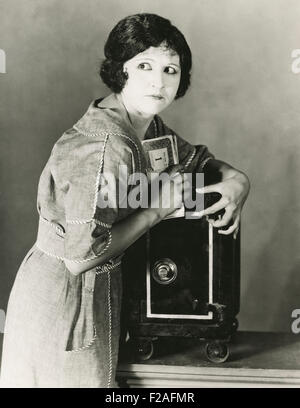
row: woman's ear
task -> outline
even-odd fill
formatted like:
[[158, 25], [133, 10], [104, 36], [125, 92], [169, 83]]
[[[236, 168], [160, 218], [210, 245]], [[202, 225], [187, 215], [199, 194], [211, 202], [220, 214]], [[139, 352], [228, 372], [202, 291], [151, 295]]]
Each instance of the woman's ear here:
[[126, 78], [127, 80], [128, 78], [128, 72], [127, 65], [126, 67], [124, 63], [123, 68], [123, 72]]

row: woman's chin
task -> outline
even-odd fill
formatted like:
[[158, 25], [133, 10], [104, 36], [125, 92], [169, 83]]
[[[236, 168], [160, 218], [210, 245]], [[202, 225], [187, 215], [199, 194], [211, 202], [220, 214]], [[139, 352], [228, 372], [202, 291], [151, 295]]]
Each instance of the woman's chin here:
[[169, 104], [164, 100], [153, 100], [145, 103], [141, 103], [139, 107], [141, 111], [147, 115], [153, 115], [158, 114], [164, 110]]

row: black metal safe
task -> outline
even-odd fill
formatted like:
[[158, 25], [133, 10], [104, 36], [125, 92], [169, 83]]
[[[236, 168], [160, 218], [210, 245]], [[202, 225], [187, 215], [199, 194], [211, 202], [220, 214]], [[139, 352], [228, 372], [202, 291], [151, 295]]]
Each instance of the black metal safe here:
[[[240, 233], [235, 240], [232, 235], [220, 235], [205, 218], [197, 219], [174, 218], [163, 220], [137, 241], [127, 250], [123, 260], [123, 291], [122, 330], [129, 332], [130, 341], [135, 349], [137, 357], [141, 360], [147, 360], [152, 356], [156, 339], [167, 336], [194, 338], [205, 341], [205, 354], [209, 361], [219, 363], [226, 361], [229, 355], [229, 344], [232, 334], [237, 330], [238, 324], [236, 317], [239, 311], [240, 297]], [[217, 193], [206, 194], [206, 207], [218, 200]]]

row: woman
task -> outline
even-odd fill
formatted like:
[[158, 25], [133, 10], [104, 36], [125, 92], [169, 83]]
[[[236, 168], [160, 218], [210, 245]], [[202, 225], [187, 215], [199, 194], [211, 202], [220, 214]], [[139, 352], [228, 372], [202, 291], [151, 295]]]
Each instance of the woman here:
[[[225, 208], [223, 219], [214, 222], [214, 227], [223, 227], [222, 234], [237, 233], [241, 210], [249, 190], [249, 183], [246, 176], [225, 163], [215, 160], [204, 145], [193, 146], [177, 136], [180, 164], [170, 169], [173, 203], [164, 209], [168, 186], [163, 185], [157, 197], [152, 198], [149, 208], [134, 209], [118, 205], [120, 197], [113, 183], [103, 186], [103, 174], [110, 174], [118, 183], [120, 165], [125, 166], [129, 175], [138, 172], [146, 174], [147, 166], [141, 140], [174, 133], [157, 115], [178, 98], [184, 95], [190, 84], [191, 53], [183, 35], [167, 20], [154, 14], [139, 14], [122, 19], [112, 31], [105, 45], [105, 60], [101, 67], [100, 76], [113, 93], [107, 97], [93, 102], [84, 116], [56, 142], [40, 179], [38, 193], [39, 228], [36, 242], [25, 258], [18, 272], [9, 300], [2, 360], [2, 385], [14, 387], [114, 387], [118, 352], [121, 293], [121, 259], [125, 250], [150, 228], [174, 211], [182, 201], [181, 172], [202, 171], [205, 165], [218, 169], [222, 175], [222, 182], [203, 191], [219, 191], [223, 195], [219, 202], [203, 212], [203, 216]], [[99, 203], [104, 200], [107, 204], [105, 208]], [[232, 225], [224, 230], [232, 219]]]

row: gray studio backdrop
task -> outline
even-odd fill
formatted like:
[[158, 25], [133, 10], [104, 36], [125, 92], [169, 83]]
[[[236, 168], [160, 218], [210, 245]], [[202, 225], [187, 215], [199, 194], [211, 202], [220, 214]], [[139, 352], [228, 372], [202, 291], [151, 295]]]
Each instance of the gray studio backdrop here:
[[36, 198], [38, 179], [54, 143], [85, 111], [92, 100], [109, 93], [97, 76], [98, 64], [103, 55], [103, 45], [109, 31], [118, 20], [129, 14], [145, 11], [157, 13], [169, 18], [184, 32], [193, 52], [193, 67], [192, 86], [185, 98], [176, 102], [163, 116], [169, 125], [190, 142], [207, 144], [216, 157], [228, 162], [247, 173], [252, 181], [252, 191], [244, 209], [242, 231], [242, 274], [240, 328], [244, 330], [265, 331], [290, 331], [292, 310], [300, 307], [299, 206], [299, 193], [300, 75], [292, 71], [292, 50], [300, 48], [300, 2], [296, 0], [129, 0], [47, 0], [9, 0], [0, 4], [0, 48], [6, 52], [6, 74], [0, 74], [1, 184], [0, 198], [1, 214], [0, 242], [1, 270], [0, 309], [5, 311], [10, 290], [20, 262], [35, 240], [37, 228]]

